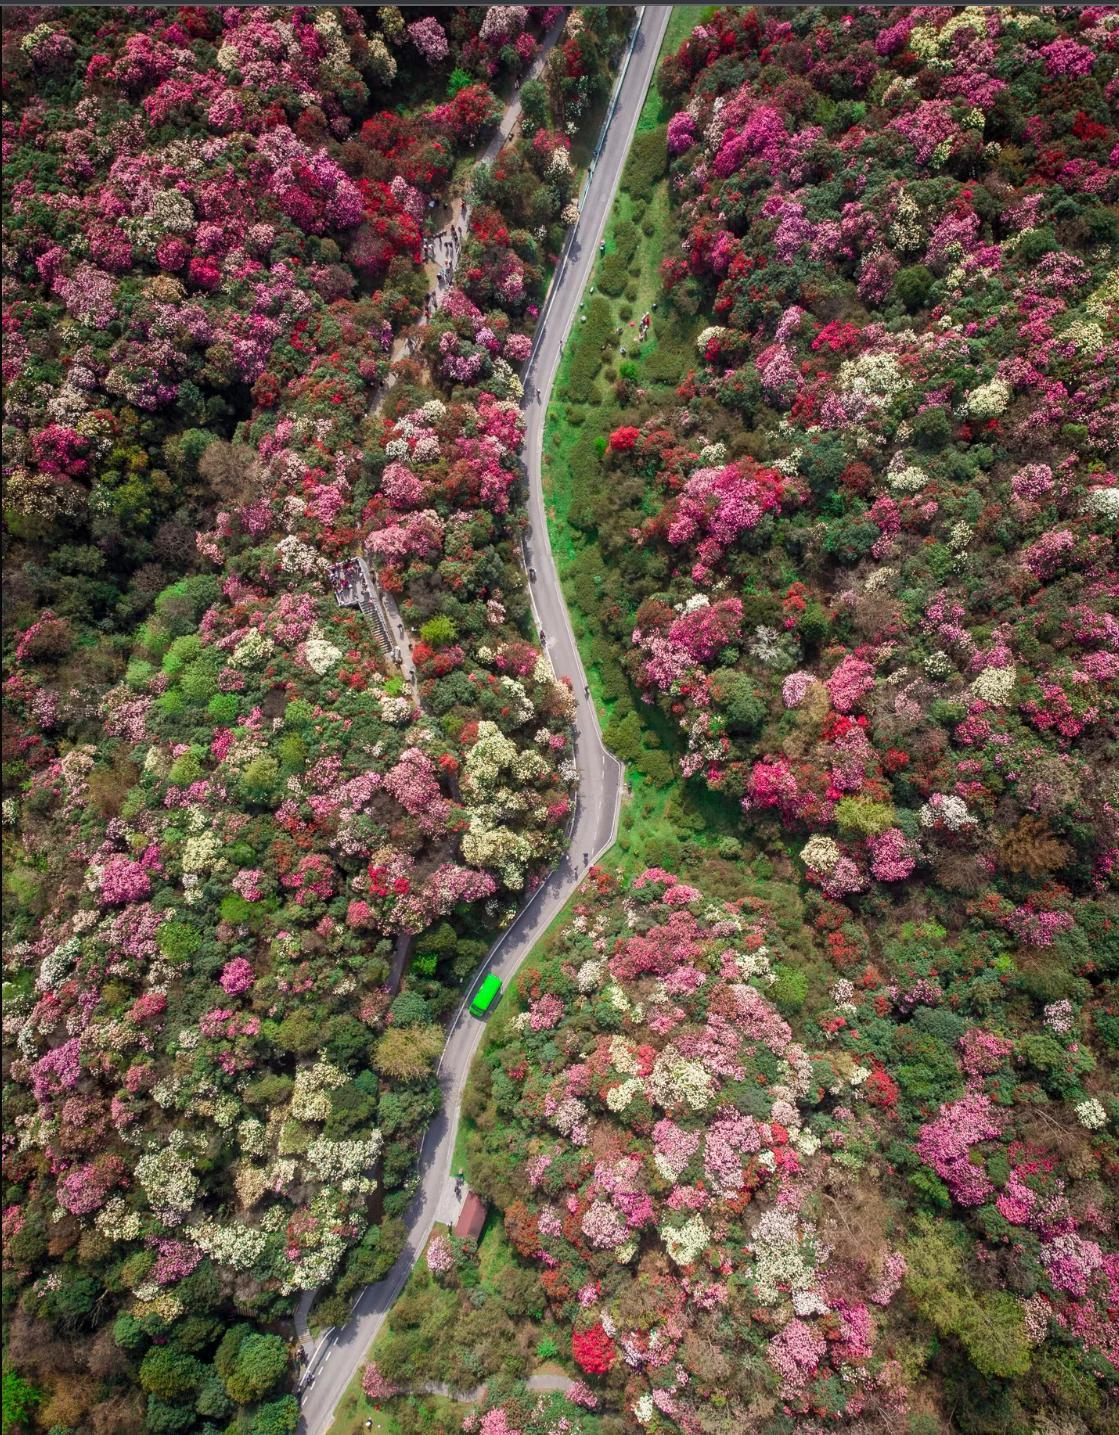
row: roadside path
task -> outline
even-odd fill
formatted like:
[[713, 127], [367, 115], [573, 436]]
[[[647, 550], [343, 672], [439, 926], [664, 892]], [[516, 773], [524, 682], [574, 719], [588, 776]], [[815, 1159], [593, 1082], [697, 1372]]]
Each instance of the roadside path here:
[[565, 338], [590, 273], [629, 146], [653, 74], [671, 6], [646, 6], [641, 9], [636, 34], [613, 100], [577, 222], [560, 259], [526, 378], [525, 414], [530, 526], [525, 543], [525, 561], [538, 575], [531, 587], [533, 605], [549, 656], [557, 675], [571, 677], [576, 706], [574, 726], [579, 788], [569, 852], [500, 937], [468, 989], [450, 1027], [437, 1072], [443, 1096], [442, 1109], [429, 1126], [421, 1148], [417, 1191], [406, 1215], [409, 1238], [386, 1278], [364, 1289], [354, 1303], [348, 1325], [324, 1334], [308, 1367], [301, 1408], [300, 1435], [326, 1435], [339, 1402], [422, 1251], [436, 1220], [453, 1224], [458, 1214], [451, 1173], [458, 1116], [469, 1067], [485, 1029], [465, 1008], [484, 972], [492, 971], [506, 984], [573, 894], [589, 866], [614, 843], [625, 769], [604, 747], [549, 544], [541, 478], [541, 452], [546, 406]]

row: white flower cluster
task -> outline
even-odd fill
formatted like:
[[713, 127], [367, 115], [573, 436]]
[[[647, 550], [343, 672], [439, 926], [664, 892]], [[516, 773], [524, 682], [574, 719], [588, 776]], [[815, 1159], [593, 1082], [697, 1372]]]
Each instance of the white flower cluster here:
[[334, 1141], [324, 1137], [311, 1142], [308, 1146], [306, 1154], [308, 1162], [318, 1179], [325, 1184], [336, 1185], [346, 1194], [369, 1194], [376, 1188], [376, 1181], [362, 1174], [374, 1165], [382, 1147], [383, 1140], [379, 1131], [373, 1129], [364, 1140], [350, 1140]]
[[815, 1233], [811, 1226], [800, 1227], [796, 1214], [788, 1210], [772, 1209], [761, 1215], [750, 1237], [753, 1260], [755, 1292], [759, 1300], [768, 1305], [777, 1305], [786, 1292], [791, 1296], [798, 1315], [822, 1313], [828, 1309], [813, 1289], [815, 1278], [815, 1265], [806, 1249]]
[[710, 1242], [710, 1232], [699, 1213], [695, 1213], [681, 1226], [677, 1227], [666, 1225], [661, 1228], [659, 1234], [671, 1259], [680, 1266], [691, 1266]]
[[996, 378], [985, 384], [980, 386], [968, 394], [964, 402], [964, 410], [968, 417], [982, 421], [997, 417], [1004, 412], [1010, 400], [1011, 392], [1009, 384], [1003, 379]]
[[54, 990], [69, 973], [81, 950], [80, 940], [74, 935], [56, 947], [42, 960], [36, 985], [37, 990], [45, 992]]
[[1104, 519], [1113, 523], [1119, 524], [1119, 486], [1113, 487], [1090, 489], [1083, 501], [1082, 508], [1084, 512]]
[[790, 667], [795, 661], [795, 650], [789, 638], [771, 626], [758, 624], [748, 644], [748, 650], [754, 659], [765, 666]]
[[612, 981], [607, 987], [604, 994], [606, 998], [617, 1011], [624, 1016], [636, 1010], [621, 986]]
[[1101, 1130], [1107, 1123], [1107, 1113], [1101, 1102], [1095, 1098], [1088, 1098], [1075, 1106], [1075, 1112], [1080, 1125], [1089, 1130]]
[[954, 666], [951, 660], [945, 653], [938, 651], [928, 655], [924, 661], [923, 667], [927, 676], [934, 679], [947, 679], [954, 671]]
[[238, 1097], [227, 1093], [219, 1098], [213, 1107], [212, 1118], [220, 1130], [228, 1131], [232, 1126], [242, 1108], [242, 1103]]
[[272, 639], [254, 629], [247, 634], [236, 646], [231, 657], [232, 665], [241, 668], [261, 666], [273, 655], [275, 647]]
[[870, 407], [883, 407], [895, 396], [911, 387], [913, 382], [902, 372], [897, 356], [892, 353], [865, 353], [842, 363], [837, 373], [837, 388], [844, 393], [850, 393], [862, 398]]
[[644, 1083], [640, 1078], [630, 1077], [618, 1085], [609, 1089], [606, 1096], [606, 1104], [609, 1110], [615, 1113], [619, 1113], [625, 1110], [633, 1099], [642, 1093], [644, 1089]]
[[932, 828], [939, 822], [950, 831], [957, 832], [977, 824], [978, 819], [970, 813], [964, 800], [955, 795], [941, 794], [933, 794], [932, 798], [921, 807], [918, 814], [921, 825], [926, 828]]
[[136, 1179], [144, 1191], [151, 1208], [164, 1222], [173, 1223], [189, 1212], [195, 1201], [199, 1184], [199, 1180], [190, 1163], [176, 1148], [168, 1144], [157, 1151], [147, 1153], [137, 1161], [135, 1169]]
[[865, 592], [876, 592], [887, 590], [891, 583], [898, 577], [898, 570], [892, 567], [885, 566], [868, 573], [863, 585]]
[[113, 1196], [97, 1214], [95, 1218], [95, 1227], [111, 1241], [130, 1241], [139, 1238], [142, 1223], [140, 1213], [127, 1207], [123, 1197]]
[[20, 52], [26, 55], [33, 55], [35, 51], [55, 34], [53, 26], [43, 23], [36, 26], [25, 35], [20, 43]]
[[985, 668], [971, 684], [971, 692], [976, 698], [993, 706], [1000, 707], [1008, 706], [1016, 681], [1016, 671], [1014, 667], [1005, 668]]
[[708, 326], [701, 331], [696, 340], [696, 347], [701, 356], [705, 353], [708, 345], [712, 340], [721, 340], [728, 334], [728, 330], [722, 326]]
[[265, 1231], [236, 1222], [226, 1221], [220, 1224], [211, 1221], [187, 1229], [187, 1236], [218, 1264], [240, 1271], [250, 1270], [264, 1254], [267, 1244], [267, 1235]]
[[290, 534], [279, 540], [276, 547], [281, 569], [285, 574], [296, 574], [306, 577], [323, 573], [327, 567], [326, 560], [314, 549]]
[[301, 1259], [297, 1262], [284, 1262], [280, 1288], [282, 1294], [290, 1294], [295, 1291], [314, 1290], [328, 1281], [341, 1262], [347, 1249], [348, 1243], [343, 1235], [329, 1228], [320, 1228], [319, 1244], [312, 1250], [301, 1252]]
[[1078, 317], [1061, 333], [1060, 339], [1066, 343], [1071, 344], [1078, 353], [1098, 353], [1104, 346], [1105, 341], [1101, 324], [1097, 321]]
[[382, 689], [375, 694], [380, 707], [382, 720], [388, 724], [397, 726], [404, 725], [411, 721], [413, 713], [413, 705], [411, 699], [402, 695], [392, 695]]
[[253, 1117], [248, 1117], [239, 1123], [237, 1129], [237, 1136], [238, 1144], [242, 1152], [249, 1155], [264, 1155], [266, 1150], [266, 1143], [265, 1139], [266, 1129], [262, 1122]]
[[546, 167], [546, 176], [550, 179], [556, 179], [571, 173], [571, 162], [569, 153], [565, 148], [558, 146], [553, 150]]
[[623, 1075], [630, 1076], [636, 1075], [639, 1069], [637, 1055], [632, 1045], [624, 1036], [614, 1035], [610, 1038], [609, 1045], [610, 1062], [614, 1069]]
[[606, 970], [605, 962], [590, 960], [586, 960], [581, 965], [576, 975], [576, 983], [581, 993], [587, 994], [596, 989], [602, 980]]
[[304, 656], [308, 665], [317, 675], [321, 676], [338, 663], [342, 656], [342, 651], [325, 637], [316, 626], [311, 631], [304, 648]]
[[292, 1118], [303, 1121], [326, 1121], [332, 1109], [328, 1092], [346, 1085], [347, 1078], [337, 1068], [325, 1061], [319, 1061], [314, 1066], [300, 1068], [296, 1074], [290, 1107]]
[[947, 538], [947, 545], [952, 552], [959, 554], [967, 547], [973, 536], [973, 530], [970, 525], [963, 521], [957, 521], [950, 529]]
[[261, 1199], [268, 1187], [268, 1174], [265, 1169], [245, 1162], [240, 1162], [236, 1164], [233, 1184], [242, 1210], [250, 1210]]
[[893, 457], [888, 467], [886, 476], [889, 487], [897, 493], [917, 493], [928, 481], [928, 474], [916, 464], [908, 463], [902, 453], [898, 452]]
[[959, 31], [971, 29], [980, 35], [986, 35], [988, 10], [981, 6], [969, 6], [952, 14], [945, 24], [939, 26], [935, 20], [916, 26], [910, 33], [907, 47], [931, 69], [950, 73], [954, 63], [951, 57], [953, 53], [952, 40]]
[[558, 1104], [550, 1118], [554, 1127], [562, 1134], [568, 1136], [574, 1145], [580, 1146], [585, 1142], [587, 1135], [586, 1119], [587, 1109], [583, 1102], [574, 1097], [568, 1097]]
[[801, 859], [807, 867], [814, 871], [826, 874], [834, 870], [842, 855], [837, 843], [831, 838], [822, 834], [813, 834], [800, 852]]
[[180, 864], [184, 874], [197, 874], [209, 871], [220, 857], [220, 845], [216, 834], [210, 830], [190, 836], [184, 844], [180, 858]]
[[712, 1095], [713, 1077], [700, 1062], [684, 1057], [671, 1042], [658, 1055], [648, 1079], [647, 1087], [650, 1100], [665, 1109], [686, 1105], [696, 1111], [704, 1110]]
[[164, 190], [155, 193], [150, 206], [150, 215], [161, 228], [169, 233], [184, 234], [191, 232], [195, 225], [195, 215], [190, 197], [178, 190]]
[[528, 722], [534, 715], [533, 705], [523, 686], [518, 680], [504, 674], [499, 681], [512, 709], [511, 720], [517, 726]]

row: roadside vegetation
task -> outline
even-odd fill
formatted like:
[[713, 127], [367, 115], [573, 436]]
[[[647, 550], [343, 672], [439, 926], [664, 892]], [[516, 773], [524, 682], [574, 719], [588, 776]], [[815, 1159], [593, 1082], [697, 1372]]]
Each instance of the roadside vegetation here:
[[[608, 742], [626, 762], [633, 787], [618, 845], [520, 976], [513, 1014], [493, 1030], [473, 1071], [467, 1144], [471, 1179], [505, 1205], [509, 1234], [570, 1329], [573, 1353], [603, 1406], [624, 1405], [627, 1429], [780, 1432], [826, 1428], [988, 1434], [1068, 1428], [1111, 1435], [1117, 1387], [1116, 1104], [1115, 691], [1115, 326], [1114, 29], [1092, 13], [708, 11], [662, 69], [644, 119], [666, 148], [633, 148], [600, 260], [561, 368], [544, 448], [553, 542]], [[731, 1025], [775, 1041], [786, 1023], [813, 1073], [800, 1085], [781, 1076], [782, 1116], [757, 1109], [776, 1074], [739, 1049], [746, 1087], [713, 1091], [720, 1026], [731, 1005], [701, 953], [718, 896], [765, 923], [764, 960], [738, 965], [767, 1008]], [[739, 1134], [732, 1154], [715, 1138], [724, 1121]], [[629, 324], [653, 315], [644, 343]], [[644, 236], [649, 211], [669, 222]]]
[[[529, 883], [563, 853], [571, 792], [569, 697], [541, 658], [518, 556], [520, 368], [567, 224], [588, 126], [596, 128], [632, 13], [621, 9], [267, 10], [236, 7], [5, 13], [4, 420], [5, 1428], [103, 1435], [283, 1435], [297, 1424], [291, 1314], [304, 1291], [318, 1292], [313, 1328], [344, 1320], [356, 1289], [389, 1271], [401, 1246], [422, 1134], [440, 1099], [432, 1071], [460, 988]], [[335, 604], [330, 564], [361, 551], [414, 633], [415, 698], [358, 613]], [[463, 184], [474, 200], [458, 286], [425, 324], [424, 238]], [[552, 30], [556, 45], [522, 95], [524, 124], [484, 173], [474, 160]]]

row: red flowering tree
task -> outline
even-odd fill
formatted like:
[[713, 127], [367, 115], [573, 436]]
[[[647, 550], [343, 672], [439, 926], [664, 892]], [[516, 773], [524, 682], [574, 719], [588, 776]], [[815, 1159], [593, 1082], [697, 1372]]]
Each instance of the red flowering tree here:
[[616, 429], [610, 434], [608, 447], [615, 452], [630, 452], [635, 446], [639, 436], [639, 430], [630, 424]]
[[572, 1331], [572, 1351], [573, 1357], [579, 1366], [588, 1373], [597, 1374], [605, 1374], [613, 1367], [617, 1353], [614, 1345], [600, 1321], [586, 1329]]

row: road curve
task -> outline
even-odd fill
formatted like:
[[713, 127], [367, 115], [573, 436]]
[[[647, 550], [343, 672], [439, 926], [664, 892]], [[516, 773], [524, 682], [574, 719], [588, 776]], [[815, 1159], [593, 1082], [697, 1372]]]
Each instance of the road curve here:
[[[646, 6], [613, 104], [577, 221], [554, 280], [526, 380], [525, 415], [530, 528], [525, 541], [525, 562], [536, 570], [532, 601], [555, 672], [571, 678], [576, 701], [575, 752], [579, 770], [579, 794], [569, 852], [491, 949], [487, 965], [506, 984], [575, 890], [588, 865], [612, 845], [615, 837], [625, 769], [604, 748], [594, 704], [586, 693], [584, 674], [548, 539], [541, 471], [541, 452], [546, 404], [569, 327], [590, 273], [629, 146], [656, 63], [671, 6]], [[485, 1027], [461, 1007], [450, 1027], [439, 1069], [443, 1108], [430, 1124], [420, 1150], [418, 1189], [406, 1216], [409, 1238], [386, 1278], [364, 1289], [355, 1302], [348, 1325], [325, 1336], [308, 1367], [301, 1399], [300, 1435], [325, 1435], [341, 1398], [405, 1282], [436, 1221], [454, 1221], [458, 1211], [451, 1176], [451, 1164], [461, 1100], [469, 1068]]]

